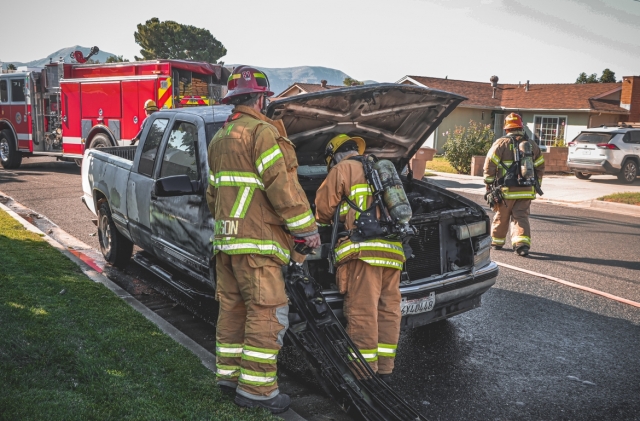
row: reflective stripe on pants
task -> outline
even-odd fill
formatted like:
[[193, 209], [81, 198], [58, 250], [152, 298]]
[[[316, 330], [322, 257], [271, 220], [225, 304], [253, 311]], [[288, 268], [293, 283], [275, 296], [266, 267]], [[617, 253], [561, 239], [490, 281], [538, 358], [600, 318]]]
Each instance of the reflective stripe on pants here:
[[511, 240], [513, 246], [524, 245], [531, 246], [531, 236], [529, 219], [531, 200], [523, 199], [511, 199], [505, 200], [506, 206], [501, 204], [494, 208], [495, 212], [491, 230], [492, 243], [500, 245], [500, 239], [503, 245], [506, 238], [511, 225]]

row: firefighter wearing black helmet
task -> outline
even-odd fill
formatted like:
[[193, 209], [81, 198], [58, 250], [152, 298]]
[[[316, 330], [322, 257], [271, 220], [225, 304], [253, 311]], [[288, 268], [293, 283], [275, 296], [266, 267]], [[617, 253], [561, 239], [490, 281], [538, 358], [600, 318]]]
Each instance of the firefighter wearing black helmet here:
[[240, 66], [235, 69], [228, 80], [228, 92], [221, 102], [236, 105], [231, 116], [211, 141], [208, 151], [210, 182], [207, 192], [207, 202], [215, 220], [213, 245], [216, 264], [216, 298], [220, 304], [216, 336], [217, 383], [224, 392], [235, 393], [235, 403], [245, 407], [263, 407], [274, 413], [287, 411], [291, 398], [278, 390], [276, 361], [288, 323], [288, 304], [281, 267], [291, 261], [302, 263], [305, 258], [292, 252], [292, 236], [314, 249], [320, 245], [315, 219], [305, 194], [297, 179], [297, 161], [293, 145], [287, 138], [283, 123], [266, 118], [263, 114], [268, 96], [272, 95], [266, 75], [255, 68]]

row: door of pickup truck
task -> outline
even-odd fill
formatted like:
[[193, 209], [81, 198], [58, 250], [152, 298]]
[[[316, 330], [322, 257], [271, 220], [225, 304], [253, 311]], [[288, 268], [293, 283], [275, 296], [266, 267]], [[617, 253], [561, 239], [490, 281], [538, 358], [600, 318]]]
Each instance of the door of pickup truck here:
[[201, 117], [179, 112], [170, 123], [165, 140], [159, 150], [155, 173], [156, 183], [166, 177], [189, 176], [193, 190], [191, 194], [186, 194], [163, 197], [160, 193], [152, 192], [150, 203], [150, 219], [154, 252], [159, 258], [194, 274], [208, 274], [211, 251], [212, 219], [204, 197], [208, 178], [205, 124]]

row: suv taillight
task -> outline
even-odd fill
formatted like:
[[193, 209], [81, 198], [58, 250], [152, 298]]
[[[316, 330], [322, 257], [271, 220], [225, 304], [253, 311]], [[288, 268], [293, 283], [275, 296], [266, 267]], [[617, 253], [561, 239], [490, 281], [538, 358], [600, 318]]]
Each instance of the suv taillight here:
[[605, 143], [601, 143], [596, 145], [598, 148], [602, 149], [619, 150], [619, 149], [615, 144]]
[[568, 146], [571, 147], [576, 145], [578, 143], [574, 141], [572, 141], [568, 143]]

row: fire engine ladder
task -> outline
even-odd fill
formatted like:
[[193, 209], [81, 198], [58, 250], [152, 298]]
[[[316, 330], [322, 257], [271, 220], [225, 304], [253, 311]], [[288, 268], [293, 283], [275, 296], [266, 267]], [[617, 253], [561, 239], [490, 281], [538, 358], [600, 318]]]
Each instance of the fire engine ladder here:
[[364, 420], [379, 421], [391, 421], [426, 420], [412, 408], [374, 373], [347, 334], [320, 292], [321, 288], [310, 276], [286, 274], [285, 281], [286, 288], [292, 307], [291, 311], [296, 311], [303, 320], [290, 326], [287, 333], [295, 345], [302, 351], [312, 367], [312, 370], [327, 393], [350, 415], [360, 415]]

